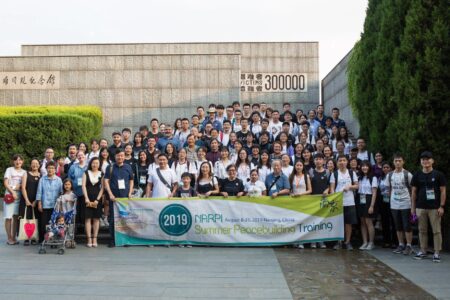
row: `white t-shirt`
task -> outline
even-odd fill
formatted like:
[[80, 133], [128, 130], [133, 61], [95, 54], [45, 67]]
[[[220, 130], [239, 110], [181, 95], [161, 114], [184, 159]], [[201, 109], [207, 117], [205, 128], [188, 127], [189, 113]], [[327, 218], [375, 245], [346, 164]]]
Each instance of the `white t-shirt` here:
[[268, 174], [269, 174], [273, 171], [271, 169], [264, 165], [262, 167], [258, 169], [259, 176], [259, 180], [263, 182], [265, 182], [265, 180]]
[[230, 133], [226, 133], [224, 132], [222, 133], [221, 142], [223, 146], [227, 146], [229, 142], [229, 139]]
[[370, 155], [370, 157], [369, 157], [369, 153], [367, 150], [363, 152], [358, 152], [357, 157], [358, 159], [362, 161], [366, 160], [370, 162], [372, 165], [375, 164], [374, 157], [373, 159], [373, 154]]
[[[150, 174], [149, 175], [148, 182], [153, 184], [152, 191], [152, 198], [161, 198], [168, 197], [171, 193], [171, 189], [168, 188], [160, 179], [158, 175], [156, 170]], [[175, 173], [172, 169], [168, 168], [164, 170], [160, 170], [161, 174], [168, 184], [171, 185], [178, 183], [177, 177]]]
[[228, 177], [226, 170], [227, 167], [233, 163], [229, 160], [225, 163], [221, 160], [217, 160], [219, 161], [216, 161], [213, 172], [216, 177], [220, 179], [224, 179]]
[[[335, 192], [339, 192], [343, 191], [345, 186], [352, 185], [352, 181], [350, 177], [349, 170], [347, 169], [343, 174], [340, 170], [336, 171], [338, 172], [338, 183], [336, 187], [335, 188]], [[343, 205], [346, 206], [354, 206], [355, 204], [353, 190], [350, 190], [346, 192], [343, 192]], [[355, 172], [353, 172], [353, 183], [355, 184], [359, 181]], [[330, 183], [335, 183], [336, 181], [334, 177], [334, 173], [332, 173], [330, 177]]]
[[296, 175], [295, 174], [292, 186], [292, 189], [294, 194], [298, 194], [306, 192], [307, 188], [306, 189], [305, 175], [304, 175], [300, 177]]
[[290, 165], [286, 167], [282, 167], [282, 171], [284, 175], [289, 178], [289, 177], [291, 174], [293, 170], [293, 166]]
[[245, 183], [244, 190], [244, 191], [248, 193], [248, 196], [253, 197], [263, 196], [262, 195], [262, 193], [266, 190], [266, 186], [265, 185], [262, 181], [259, 180], [254, 183], [250, 181]]
[[378, 188], [378, 181], [376, 177], [373, 177], [372, 180], [372, 184], [370, 184], [370, 180], [365, 176], [359, 183], [358, 192], [360, 194], [368, 195], [372, 195], [372, 188]]
[[[26, 171], [22, 169], [18, 170], [17, 171], [14, 167], [11, 167], [7, 168], [4, 175], [4, 179], [8, 179], [8, 183], [11, 188], [14, 189], [19, 185], [22, 183], [22, 178]], [[7, 191], [6, 191], [7, 193], [9, 192]]]
[[[390, 203], [391, 209], [411, 209], [411, 200], [409, 191], [407, 186], [405, 182], [405, 177], [402, 170], [401, 172], [397, 172], [393, 171], [391, 175], [387, 174], [385, 182], [386, 186], [389, 190], [391, 183], [392, 185], [390, 199]], [[408, 171], [408, 180], [410, 185], [412, 178], [412, 174]], [[389, 182], [389, 176], [391, 176], [391, 182]]]
[[[171, 168], [175, 173], [179, 184], [182, 184], [182, 180], [181, 177], [183, 173], [187, 172], [191, 174], [196, 174], [195, 164], [186, 162], [182, 164], [178, 162], [174, 162]], [[188, 166], [189, 163], [189, 168]]]
[[271, 121], [269, 124], [268, 130], [272, 135], [274, 139], [281, 131], [282, 127], [282, 122], [278, 121], [280, 122], [275, 123]]

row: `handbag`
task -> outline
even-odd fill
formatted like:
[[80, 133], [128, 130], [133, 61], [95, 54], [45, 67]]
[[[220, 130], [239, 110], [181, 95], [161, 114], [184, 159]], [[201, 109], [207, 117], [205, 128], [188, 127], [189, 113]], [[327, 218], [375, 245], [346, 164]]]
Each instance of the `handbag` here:
[[3, 199], [6, 204], [10, 204], [14, 202], [15, 200], [12, 194], [5, 194], [4, 198]]
[[19, 235], [18, 239], [21, 240], [35, 240], [37, 241], [39, 239], [38, 234], [38, 221], [35, 217], [34, 209], [32, 207], [32, 219], [27, 219], [27, 213], [28, 205], [27, 207], [26, 205], [25, 210], [24, 218], [20, 219], [19, 230]]

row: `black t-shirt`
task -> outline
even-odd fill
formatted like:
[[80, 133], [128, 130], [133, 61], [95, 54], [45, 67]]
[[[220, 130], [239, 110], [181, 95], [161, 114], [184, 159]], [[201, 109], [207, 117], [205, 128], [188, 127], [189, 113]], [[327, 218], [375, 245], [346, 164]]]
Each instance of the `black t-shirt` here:
[[312, 188], [312, 193], [313, 195], [322, 194], [328, 187], [328, 178], [326, 170], [322, 172], [317, 172], [315, 169], [310, 172], [311, 176], [310, 177]]
[[227, 178], [226, 178], [221, 181], [221, 185], [220, 190], [222, 192], [227, 192], [229, 196], [235, 196], [240, 192], [244, 192], [244, 186], [242, 180], [241, 180], [237, 178], [232, 181], [231, 181]]
[[[446, 186], [447, 182], [445, 175], [442, 172], [435, 170], [429, 173], [425, 173], [422, 171], [418, 171], [413, 177], [410, 185], [417, 188], [417, 193], [416, 208], [425, 209], [438, 209], [440, 206], [440, 199], [441, 195], [440, 191], [440, 187]], [[434, 192], [434, 199], [430, 199], [432, 198], [433, 190]], [[429, 199], [427, 201], [427, 194]], [[428, 194], [427, 190], [429, 190]]]
[[182, 186], [177, 189], [175, 197], [181, 197], [185, 198], [190, 197], [195, 197], [197, 194], [195, 190], [191, 187], [188, 189], [184, 189]]

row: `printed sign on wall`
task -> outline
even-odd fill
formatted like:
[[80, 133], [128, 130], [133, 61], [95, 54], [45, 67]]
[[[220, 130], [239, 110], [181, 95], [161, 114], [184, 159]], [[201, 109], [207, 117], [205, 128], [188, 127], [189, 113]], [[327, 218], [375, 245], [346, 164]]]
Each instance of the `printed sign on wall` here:
[[59, 89], [60, 85], [60, 71], [33, 71], [31, 72], [0, 72], [0, 90], [7, 90], [30, 89]]
[[240, 82], [241, 92], [307, 92], [307, 75], [302, 73], [241, 73]]

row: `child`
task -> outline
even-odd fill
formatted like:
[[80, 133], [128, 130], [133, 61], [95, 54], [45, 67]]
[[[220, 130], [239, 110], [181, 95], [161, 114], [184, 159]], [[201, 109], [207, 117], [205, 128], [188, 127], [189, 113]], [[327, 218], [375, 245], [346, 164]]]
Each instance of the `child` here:
[[60, 214], [57, 218], [55, 223], [51, 225], [50, 229], [45, 235], [45, 240], [47, 241], [52, 238], [52, 237], [57, 236], [62, 239], [64, 238], [65, 230], [65, 225], [64, 214]]
[[179, 187], [176, 192], [175, 197], [179, 197], [184, 198], [193, 197], [197, 196], [197, 194], [195, 190], [191, 187], [191, 174], [187, 172], [184, 172], [181, 177], [182, 181], [182, 186]]
[[64, 168], [65, 162], [65, 158], [61, 156], [56, 159], [57, 163], [57, 168], [56, 175], [61, 178], [65, 178], [66, 176]]
[[70, 179], [65, 179], [63, 183], [63, 188], [64, 194], [62, 195], [57, 199], [59, 212], [65, 213], [69, 211], [73, 210], [76, 198], [78, 197], [73, 193], [72, 189], [73, 191], [72, 183]]

